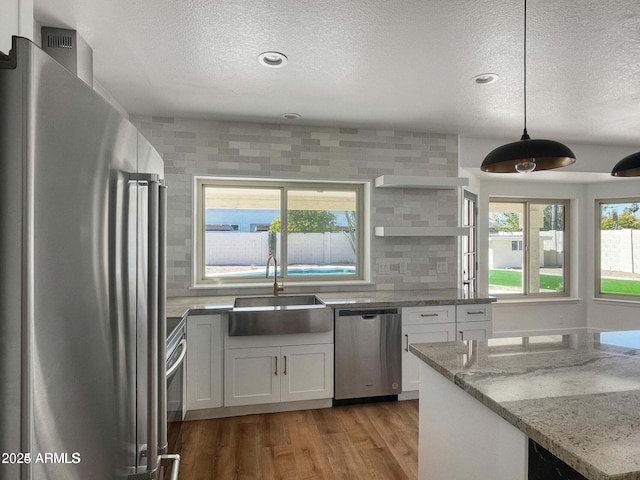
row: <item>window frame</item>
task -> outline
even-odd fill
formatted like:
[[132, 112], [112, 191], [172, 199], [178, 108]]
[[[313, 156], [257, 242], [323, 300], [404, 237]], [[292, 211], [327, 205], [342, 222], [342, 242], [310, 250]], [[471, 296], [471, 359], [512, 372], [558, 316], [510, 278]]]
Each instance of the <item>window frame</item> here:
[[598, 299], [621, 300], [632, 302], [640, 302], [640, 295], [626, 294], [603, 293], [601, 290], [601, 231], [601, 204], [617, 204], [640, 203], [640, 197], [616, 197], [614, 198], [599, 198], [594, 200], [595, 206], [594, 212], [595, 216], [594, 231], [595, 229], [594, 248], [594, 297]]
[[[491, 210], [490, 205], [494, 203], [518, 203], [523, 205], [522, 244], [523, 258], [522, 281], [522, 286], [523, 292], [507, 293], [490, 293], [490, 295], [500, 298], [507, 299], [518, 299], [560, 297], [569, 297], [571, 290], [571, 203], [571, 199], [528, 197], [511, 197], [491, 196], [489, 199], [489, 213]], [[559, 204], [564, 206], [564, 233], [563, 240], [564, 254], [563, 271], [564, 275], [563, 290], [556, 292], [530, 292], [529, 272], [531, 267], [529, 242], [530, 210], [531, 204]], [[487, 277], [487, 288], [490, 284]]]
[[280, 190], [280, 219], [286, 225], [287, 215], [287, 194], [288, 190], [315, 189], [345, 191], [354, 191], [356, 195], [356, 220], [357, 230], [356, 275], [347, 275], [283, 276], [287, 262], [287, 233], [281, 231], [278, 266], [281, 273], [277, 278], [287, 285], [305, 286], [310, 285], [370, 284], [370, 181], [303, 180], [293, 179], [264, 179], [229, 177], [194, 176], [193, 233], [192, 288], [231, 287], [256, 287], [273, 284], [273, 275], [268, 278], [224, 278], [206, 277], [205, 272], [205, 244], [206, 224], [205, 191], [206, 187], [235, 188], [260, 188]]

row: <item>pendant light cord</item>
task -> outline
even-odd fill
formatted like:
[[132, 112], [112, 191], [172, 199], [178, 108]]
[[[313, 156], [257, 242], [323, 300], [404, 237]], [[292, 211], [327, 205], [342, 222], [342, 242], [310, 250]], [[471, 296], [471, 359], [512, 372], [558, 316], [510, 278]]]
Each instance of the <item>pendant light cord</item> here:
[[524, 75], [524, 124], [523, 139], [528, 139], [529, 137], [527, 131], [527, 0], [524, 0], [524, 36], [523, 34], [524, 42], [523, 69]]

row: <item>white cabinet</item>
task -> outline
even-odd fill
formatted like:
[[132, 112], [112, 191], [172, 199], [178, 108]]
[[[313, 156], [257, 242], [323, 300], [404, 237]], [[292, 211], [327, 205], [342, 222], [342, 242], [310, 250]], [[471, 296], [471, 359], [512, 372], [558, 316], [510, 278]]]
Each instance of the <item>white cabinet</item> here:
[[402, 320], [402, 326], [418, 324], [420, 325], [434, 323], [438, 324], [443, 323], [454, 323], [456, 320], [456, 309], [454, 305], [440, 305], [436, 306], [405, 307], [401, 309]]
[[334, 353], [333, 344], [320, 344], [316, 345], [290, 346], [281, 348], [282, 365], [281, 386], [281, 401], [294, 401], [327, 398], [333, 398], [333, 373]]
[[191, 410], [222, 407], [223, 403], [222, 385], [223, 381], [223, 318], [226, 319], [226, 315], [195, 315], [187, 317], [187, 330], [186, 387], [187, 393], [186, 403], [187, 410]]
[[419, 376], [420, 360], [410, 352], [408, 346], [413, 343], [426, 343], [469, 340], [485, 340], [492, 336], [491, 304], [481, 304], [445, 305], [417, 307], [406, 307], [402, 309], [402, 393], [417, 391], [420, 386]]
[[492, 317], [492, 307], [490, 303], [484, 304], [465, 304], [456, 306], [456, 318], [457, 322], [461, 322], [490, 321]]
[[456, 339], [460, 341], [475, 340], [486, 340], [492, 336], [492, 321], [481, 321], [479, 322], [457, 322], [456, 327]]
[[258, 348], [234, 349], [225, 351], [225, 369], [224, 406], [239, 405], [248, 405], [266, 403], [275, 403], [280, 401], [280, 381], [278, 375], [278, 360], [280, 356], [280, 347], [262, 347]]
[[456, 311], [454, 305], [442, 305], [440, 306], [408, 307], [402, 308], [402, 392], [418, 391], [420, 385], [419, 378], [420, 360], [408, 350], [411, 343], [425, 343], [454, 341], [456, 337], [455, 320]]
[[249, 405], [329, 398], [333, 398], [333, 344], [303, 345], [260, 347], [229, 349], [225, 351], [225, 406]]
[[455, 341], [455, 322], [450, 323], [417, 325], [403, 326], [402, 330], [404, 343], [402, 354], [402, 391], [405, 392], [418, 390], [420, 385], [419, 377], [420, 373], [420, 359], [410, 352], [408, 346], [414, 343], [426, 343]]
[[492, 336], [492, 308], [491, 304], [466, 304], [466, 305], [456, 305], [456, 339], [461, 341], [468, 340], [486, 340]]

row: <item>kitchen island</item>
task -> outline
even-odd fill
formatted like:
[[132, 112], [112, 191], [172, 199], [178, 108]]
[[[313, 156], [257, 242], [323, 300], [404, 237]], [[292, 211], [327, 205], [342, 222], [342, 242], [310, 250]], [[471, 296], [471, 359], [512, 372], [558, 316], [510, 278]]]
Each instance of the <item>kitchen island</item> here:
[[421, 359], [419, 474], [421, 480], [446, 478], [453, 480], [471, 478], [498, 480], [523, 480], [563, 478], [602, 480], [640, 479], [640, 335], [638, 331], [624, 332], [592, 332], [550, 337], [533, 337], [433, 344], [412, 344], [410, 350]]

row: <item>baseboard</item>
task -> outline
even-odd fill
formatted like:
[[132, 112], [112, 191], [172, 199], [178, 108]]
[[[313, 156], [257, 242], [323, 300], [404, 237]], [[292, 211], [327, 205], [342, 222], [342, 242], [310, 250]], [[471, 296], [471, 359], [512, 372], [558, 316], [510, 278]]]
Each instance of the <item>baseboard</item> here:
[[414, 391], [403, 392], [397, 396], [399, 401], [410, 400], [414, 400], [419, 398], [419, 390]]
[[294, 402], [288, 402], [242, 406], [223, 407], [211, 409], [188, 410], [185, 416], [185, 421], [221, 418], [245, 415], [269, 413], [274, 413], [288, 411], [328, 408], [332, 407], [332, 399], [321, 399], [317, 400], [310, 400]]

